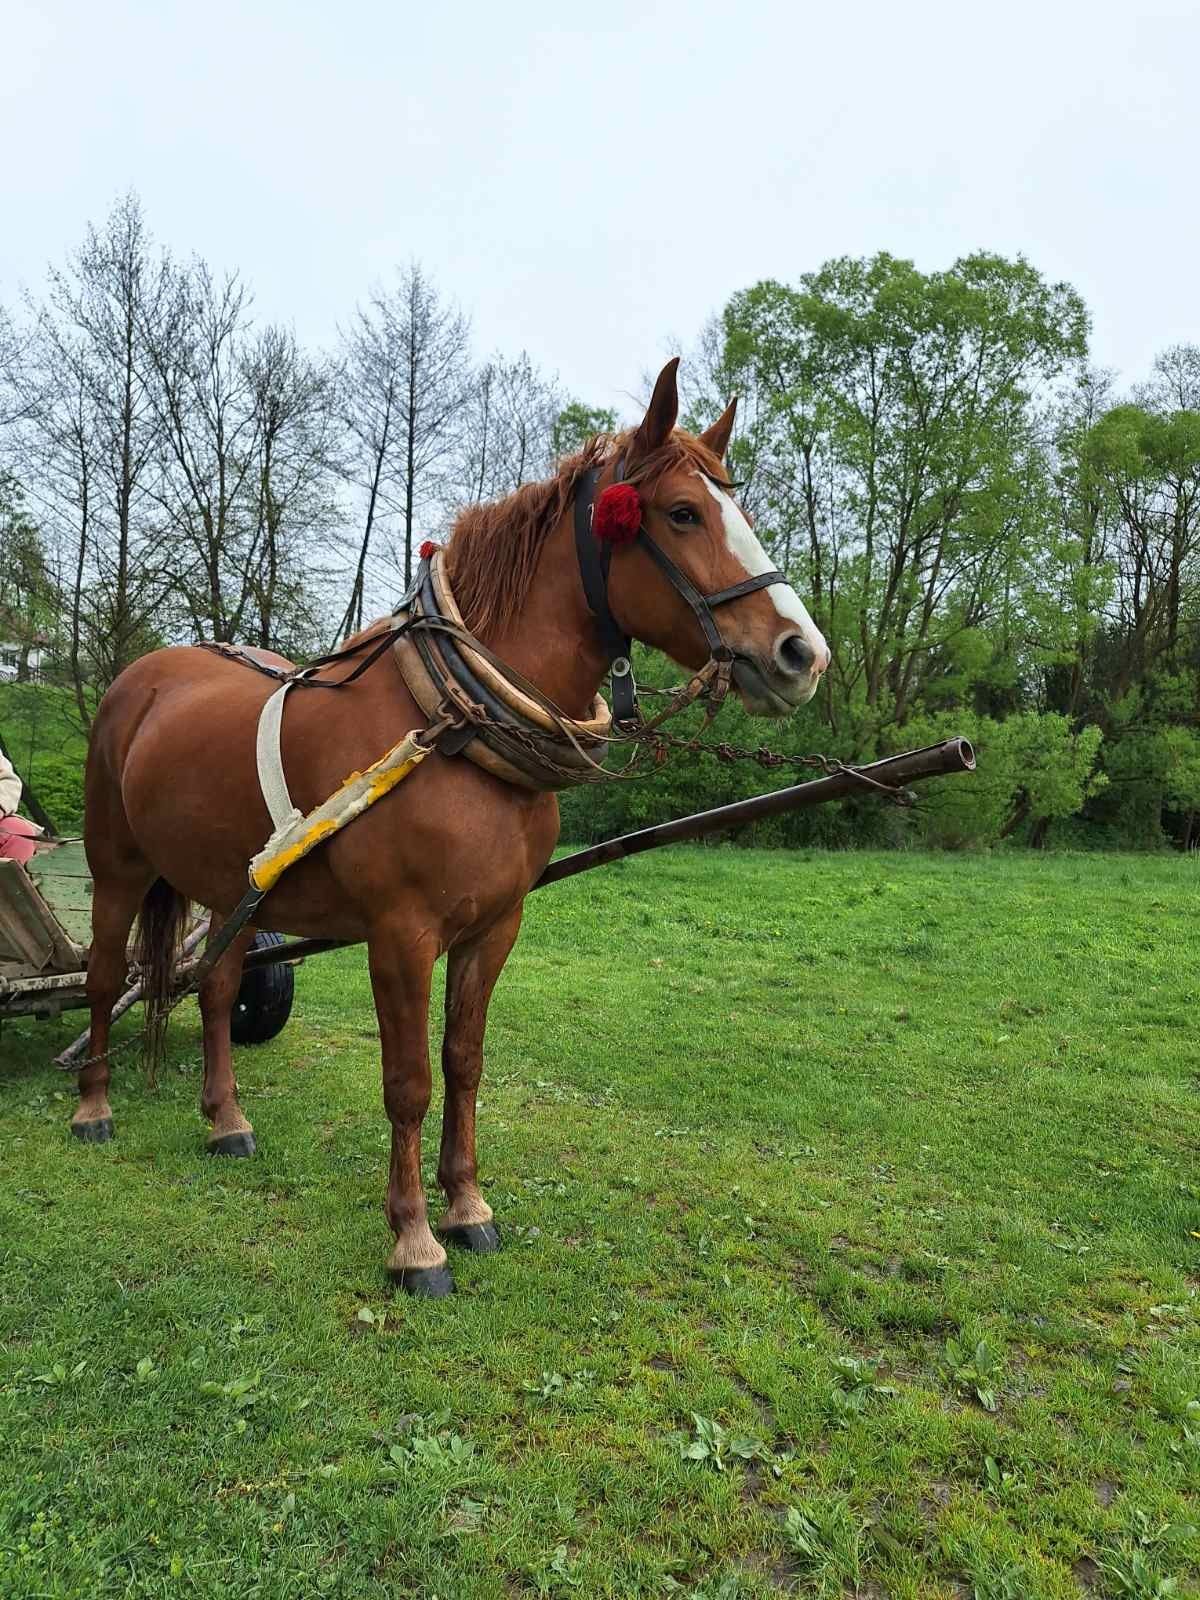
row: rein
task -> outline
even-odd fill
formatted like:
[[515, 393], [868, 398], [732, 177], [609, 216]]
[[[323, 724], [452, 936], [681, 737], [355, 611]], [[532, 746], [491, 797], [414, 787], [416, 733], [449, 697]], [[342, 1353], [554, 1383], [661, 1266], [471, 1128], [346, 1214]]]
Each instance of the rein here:
[[[602, 646], [610, 662], [614, 722], [619, 729], [641, 726], [630, 655], [632, 640], [613, 615], [608, 595], [612, 545], [596, 538], [592, 529], [596, 488], [601, 469], [593, 468], [583, 476], [574, 502], [574, 527], [577, 558], [587, 604], [598, 624]], [[773, 569], [705, 596], [648, 533], [643, 519], [633, 541], [644, 549], [692, 611], [708, 645], [716, 687], [710, 691], [710, 705], [706, 723], [712, 720], [728, 692], [735, 652], [726, 643], [713, 613], [713, 609], [777, 583], [787, 583], [784, 573]], [[624, 462], [618, 460], [613, 482], [624, 482]], [[666, 714], [670, 715], [696, 698], [694, 694]]]

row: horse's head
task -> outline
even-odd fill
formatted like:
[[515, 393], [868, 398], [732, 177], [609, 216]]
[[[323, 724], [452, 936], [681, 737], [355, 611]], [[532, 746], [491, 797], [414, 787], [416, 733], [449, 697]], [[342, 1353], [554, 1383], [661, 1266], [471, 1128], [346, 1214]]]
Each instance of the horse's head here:
[[602, 483], [612, 483], [616, 469], [639, 493], [642, 535], [613, 549], [609, 579], [612, 612], [629, 634], [664, 651], [682, 665], [697, 670], [714, 654], [714, 626], [717, 648], [726, 647], [733, 657], [732, 678], [749, 712], [779, 717], [811, 699], [830, 660], [828, 645], [796, 593], [782, 575], [755, 584], [775, 570], [737, 501], [722, 462], [734, 422], [735, 400], [716, 423], [697, 437], [677, 430], [676, 359], [662, 369], [644, 420], [626, 442], [619, 468], [606, 471]]

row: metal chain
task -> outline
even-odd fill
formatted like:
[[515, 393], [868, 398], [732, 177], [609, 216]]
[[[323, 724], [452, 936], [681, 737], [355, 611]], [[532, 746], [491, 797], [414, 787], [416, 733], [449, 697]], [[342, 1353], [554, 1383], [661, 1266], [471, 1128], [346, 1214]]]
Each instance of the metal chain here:
[[[136, 1047], [141, 1047], [151, 1027], [148, 1023], [135, 1034], [126, 1039], [111, 1045], [104, 1051], [88, 1057], [66, 1069], [74, 1073], [80, 1072], [91, 1065], [106, 1061], [112, 1057], [129, 1051]], [[198, 993], [201, 985], [193, 976], [166, 1003], [165, 1012], [168, 1016], [186, 999]], [[198, 958], [193, 967], [193, 973], [201, 965]], [[144, 1000], [137, 1003], [145, 1004]]]
[[[634, 779], [645, 776], [642, 757], [651, 753], [655, 766], [660, 766], [675, 753], [706, 756], [725, 764], [752, 762], [764, 770], [816, 770], [826, 776], [845, 775], [905, 806], [909, 802], [906, 793], [874, 780], [856, 767], [820, 753], [796, 755], [774, 751], [763, 744], [752, 749], [723, 741], [707, 740], [698, 735], [690, 736], [671, 734], [658, 725], [629, 727], [614, 723], [609, 735], [589, 735], [589, 741], [630, 748], [630, 758], [616, 771], [594, 763], [590, 771], [557, 764], [546, 747], [550, 739], [494, 718], [481, 705], [473, 708], [472, 720], [502, 734], [570, 781], [572, 785]], [[668, 698], [681, 694], [678, 688], [639, 690], [639, 696], [651, 694]], [[694, 699], [706, 698], [707, 690]]]
[[[129, 1038], [111, 1045], [104, 1051], [87, 1057], [77, 1063], [72, 1063], [63, 1069], [77, 1074], [92, 1065], [107, 1061], [112, 1058], [142, 1045], [149, 1028], [148, 1023]], [[180, 993], [179, 1000], [186, 998], [186, 993]], [[172, 1000], [171, 1009], [179, 1002]]]

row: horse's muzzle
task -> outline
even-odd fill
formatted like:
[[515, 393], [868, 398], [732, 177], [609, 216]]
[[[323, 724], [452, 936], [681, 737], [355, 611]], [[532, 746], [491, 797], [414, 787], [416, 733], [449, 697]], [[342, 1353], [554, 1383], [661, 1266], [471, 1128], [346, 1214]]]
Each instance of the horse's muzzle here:
[[801, 670], [789, 670], [773, 664], [768, 668], [757, 659], [742, 655], [737, 656], [732, 667], [732, 678], [746, 708], [752, 715], [779, 718], [784, 717], [813, 698], [828, 660], [828, 650], [819, 667], [814, 659]]

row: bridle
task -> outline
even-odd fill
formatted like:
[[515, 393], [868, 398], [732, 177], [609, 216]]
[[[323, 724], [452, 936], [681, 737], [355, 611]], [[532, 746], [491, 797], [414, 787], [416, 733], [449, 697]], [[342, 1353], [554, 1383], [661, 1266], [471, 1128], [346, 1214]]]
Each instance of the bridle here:
[[[577, 558], [587, 604], [597, 622], [601, 644], [610, 664], [613, 718], [618, 727], [636, 723], [639, 717], [630, 653], [633, 641], [613, 616], [607, 595], [613, 544], [593, 536], [592, 523], [596, 486], [603, 468], [592, 468], [582, 476], [574, 501], [574, 526]], [[773, 569], [705, 596], [649, 535], [643, 519], [633, 542], [643, 547], [696, 617], [710, 651], [709, 665], [699, 674], [699, 687], [709, 689], [709, 721], [726, 695], [736, 654], [725, 641], [713, 613], [715, 608], [778, 583], [788, 583], [784, 574]], [[621, 459], [615, 468], [614, 483], [623, 481], [625, 463]]]

